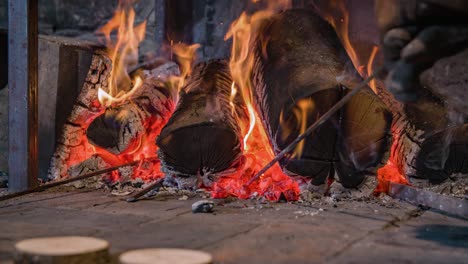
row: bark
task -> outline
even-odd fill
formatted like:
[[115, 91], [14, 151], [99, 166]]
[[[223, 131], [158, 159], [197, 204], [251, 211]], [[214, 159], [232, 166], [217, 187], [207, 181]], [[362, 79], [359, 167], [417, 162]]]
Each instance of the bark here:
[[179, 101], [175, 111], [157, 139], [157, 144], [159, 148], [159, 156], [165, 172], [181, 176], [191, 176], [218, 173], [229, 168], [239, 160], [242, 151], [241, 140], [241, 131], [236, 116], [238, 112], [233, 112], [230, 104], [230, 98], [232, 79], [226, 62], [221, 60], [215, 60], [196, 65], [181, 92]]
[[[299, 107], [300, 102], [304, 100], [312, 102], [313, 107], [307, 112], [307, 127], [332, 106], [351, 88], [361, 81], [332, 27], [317, 15], [311, 12], [300, 10], [289, 10], [270, 18], [262, 27], [254, 45], [255, 61], [253, 78], [257, 107], [275, 152], [279, 152], [299, 134], [298, 118], [293, 114]], [[293, 174], [314, 177], [313, 183], [322, 184], [334, 167], [343, 185], [350, 187], [355, 186], [363, 180], [363, 171], [379, 163], [387, 148], [387, 139], [391, 117], [385, 107], [371, 91], [368, 89], [358, 95], [339, 113], [323, 125], [305, 141], [302, 156], [280, 162], [285, 170]]]

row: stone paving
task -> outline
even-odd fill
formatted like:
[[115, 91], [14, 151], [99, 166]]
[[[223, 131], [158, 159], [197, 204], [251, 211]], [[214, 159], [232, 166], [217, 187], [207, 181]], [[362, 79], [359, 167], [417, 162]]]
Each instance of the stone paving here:
[[112, 253], [116, 256], [126, 250], [150, 247], [177, 247], [204, 250], [213, 254], [216, 263], [445, 263], [468, 263], [468, 222], [464, 219], [456, 218], [420, 209], [404, 203], [391, 200], [384, 203], [380, 200], [340, 201], [324, 198], [302, 203], [270, 203], [232, 199], [216, 200], [215, 212], [208, 214], [192, 214], [190, 205], [201, 198], [197, 196], [183, 197], [179, 194], [143, 200], [133, 203], [127, 203], [106, 191], [65, 188], [31, 195], [17, 199], [0, 202], [0, 262], [10, 260], [14, 251], [13, 245], [18, 240], [40, 236], [73, 235], [94, 236], [110, 241]]

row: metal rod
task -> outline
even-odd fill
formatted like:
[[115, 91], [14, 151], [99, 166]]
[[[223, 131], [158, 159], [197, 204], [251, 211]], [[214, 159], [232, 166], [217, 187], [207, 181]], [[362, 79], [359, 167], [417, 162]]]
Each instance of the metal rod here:
[[86, 179], [116, 170], [122, 167], [131, 166], [136, 165], [142, 161], [134, 161], [132, 162], [116, 166], [101, 170], [90, 173], [67, 179], [46, 184], [30, 189], [10, 194], [6, 195], [0, 197], [0, 201], [3, 201], [22, 196], [29, 194], [43, 191], [48, 189], [66, 184], [80, 180]]
[[369, 82], [379, 75], [384, 71], [384, 66], [375, 71], [367, 78], [355, 87], [331, 108], [315, 122], [310, 126], [307, 129], [304, 133], [300, 135], [284, 149], [276, 155], [274, 159], [270, 162], [258, 172], [256, 173], [254, 177], [249, 180], [246, 185], [247, 186], [251, 185], [254, 181], [258, 179], [270, 168], [277, 162], [282, 159], [285, 155], [294, 150], [297, 144], [303, 140], [334, 115], [339, 110], [347, 103], [359, 92], [368, 85]]
[[8, 25], [8, 54], [9, 75], [8, 73], [9, 101], [9, 189], [13, 191], [19, 191], [36, 186], [38, 173], [37, 146], [38, 117], [37, 94], [38, 78], [37, 74], [38, 66], [38, 18], [38, 6], [37, 0], [8, 0], [8, 7], [9, 14]]
[[162, 187], [163, 185], [164, 178], [162, 178], [157, 180], [142, 190], [132, 195], [128, 198], [125, 200], [128, 202], [136, 202], [138, 199], [139, 198], [143, 196], [152, 190], [159, 187]]
[[468, 200], [463, 198], [459, 198], [438, 194], [429, 190], [425, 190], [416, 188], [409, 186], [396, 183], [390, 183], [388, 195], [394, 198], [400, 199], [409, 203], [416, 206], [426, 206], [434, 209], [440, 211], [453, 215], [461, 217], [468, 218]]

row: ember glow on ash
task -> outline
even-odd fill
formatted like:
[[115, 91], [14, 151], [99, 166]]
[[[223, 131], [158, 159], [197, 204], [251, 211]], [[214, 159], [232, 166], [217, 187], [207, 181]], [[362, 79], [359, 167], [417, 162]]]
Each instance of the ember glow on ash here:
[[[371, 76], [373, 73], [373, 64], [379, 49], [377, 46], [374, 46], [370, 55], [367, 66], [367, 76]], [[371, 88], [376, 95], [378, 92], [375, 79], [374, 79], [369, 82], [370, 89]]]
[[391, 159], [389, 159], [386, 165], [379, 169], [378, 168], [377, 174], [378, 184], [374, 192], [375, 195], [379, 195], [381, 193], [388, 193], [390, 189], [390, 183], [396, 183], [406, 185], [410, 185], [406, 178], [401, 174], [397, 166], [393, 163]]
[[297, 200], [299, 197], [299, 185], [294, 180], [284, 173], [277, 163], [265, 174], [257, 181], [248, 186], [246, 185], [249, 181], [260, 169], [275, 157], [264, 128], [254, 107], [253, 98], [253, 89], [251, 81], [251, 76], [253, 64], [253, 55], [249, 49], [250, 43], [255, 36], [257, 30], [260, 23], [275, 13], [276, 10], [286, 8], [290, 6], [289, 1], [268, 1], [269, 5], [267, 9], [256, 13], [250, 16], [244, 12], [237, 20], [233, 22], [230, 29], [225, 38], [228, 39], [232, 38], [233, 44], [229, 66], [235, 85], [233, 84], [231, 92], [231, 106], [233, 106], [234, 98], [237, 92], [237, 86], [242, 97], [249, 116], [249, 124], [242, 124], [241, 119], [238, 119], [243, 130], [244, 150], [244, 154], [245, 161], [244, 165], [233, 174], [223, 176], [213, 185], [213, 198], [223, 198], [230, 195], [245, 199], [255, 196], [263, 196], [268, 199], [276, 201], [282, 196], [288, 200]]
[[[128, 71], [136, 66], [138, 62], [138, 47], [145, 35], [146, 21], [135, 26], [135, 13], [129, 1], [122, 0], [119, 4], [114, 16], [108, 23], [101, 28], [100, 32], [104, 34], [106, 46], [106, 54], [112, 62], [112, 67], [106, 87], [99, 88], [96, 100], [86, 107], [92, 110], [93, 115], [88, 115], [86, 120], [78, 124], [86, 131], [94, 120], [102, 115], [108, 110], [124, 105], [134, 104], [132, 96], [136, 96], [141, 89], [145, 89], [145, 77], [135, 76], [130, 76]], [[153, 180], [164, 176], [160, 169], [160, 162], [155, 157], [157, 152], [156, 139], [174, 109], [174, 103], [168, 98], [159, 102], [161, 108], [157, 114], [148, 115], [142, 120], [144, 131], [138, 135], [137, 140], [131, 143], [127, 149], [117, 154], [112, 153], [108, 150], [92, 144], [84, 132], [80, 140], [80, 144], [72, 150], [66, 164], [68, 169], [96, 156], [104, 162], [100, 168], [118, 166], [135, 161], [141, 160], [140, 164], [131, 168], [131, 172], [125, 174], [133, 179], [139, 178], [143, 180]], [[104, 180], [114, 182], [122, 177], [120, 171], [113, 171], [110, 178]], [[116, 120], [125, 119], [125, 113], [123, 112], [116, 116]]]

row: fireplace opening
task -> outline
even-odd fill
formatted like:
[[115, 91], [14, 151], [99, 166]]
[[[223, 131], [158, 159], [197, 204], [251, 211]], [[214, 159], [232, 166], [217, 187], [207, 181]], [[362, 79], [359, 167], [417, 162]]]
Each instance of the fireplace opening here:
[[[400, 221], [406, 222], [430, 208], [465, 220], [467, 216], [468, 135], [466, 97], [468, 74], [468, 27], [460, 17], [466, 14], [467, 6], [455, 1], [446, 2], [413, 0], [414, 10], [399, 1], [297, 0], [266, 1], [119, 0], [91, 1], [87, 4], [64, 0], [40, 1], [38, 5], [22, 0], [30, 9], [21, 13], [13, 3], [0, 5], [0, 14], [10, 10], [8, 24], [0, 20], [0, 45], [5, 53], [1, 60], [0, 100], [4, 100], [0, 120], [5, 129], [0, 135], [0, 159], [1, 183], [4, 190], [0, 201], [13, 199], [59, 186], [101, 191], [128, 201], [159, 199], [167, 194], [179, 196], [180, 202], [196, 197], [206, 199], [192, 205], [193, 212], [209, 213], [226, 202], [272, 204], [326, 204], [334, 206], [339, 202], [386, 205], [400, 200], [420, 207]], [[26, 28], [28, 58], [20, 61], [18, 41], [21, 32], [14, 31], [17, 22], [26, 18], [39, 32]], [[417, 14], [394, 14], [392, 7]], [[302, 217], [324, 211], [319, 211], [294, 213]], [[28, 70], [26, 76], [16, 69], [21, 66]]]

